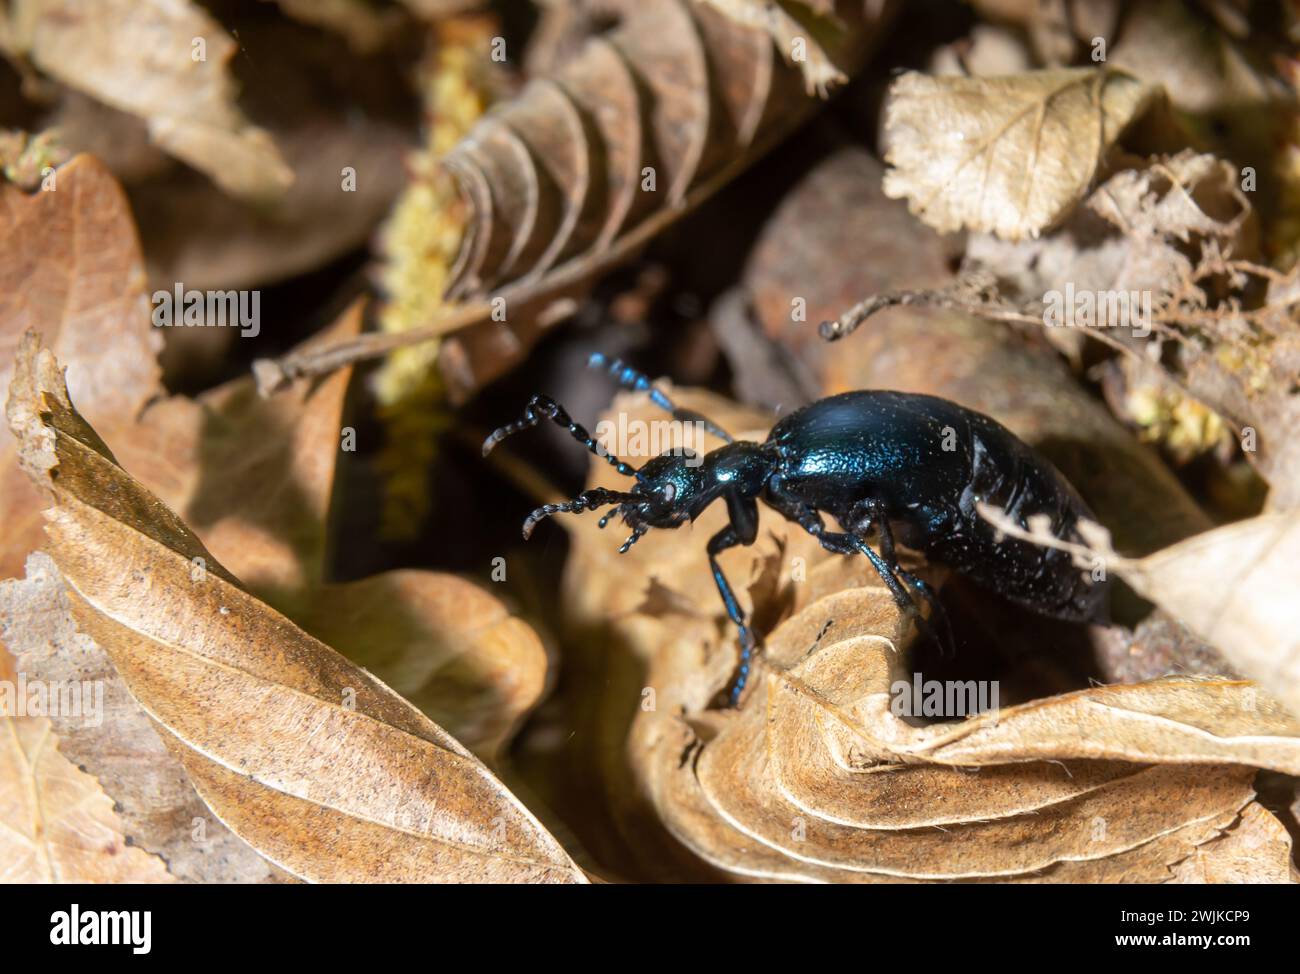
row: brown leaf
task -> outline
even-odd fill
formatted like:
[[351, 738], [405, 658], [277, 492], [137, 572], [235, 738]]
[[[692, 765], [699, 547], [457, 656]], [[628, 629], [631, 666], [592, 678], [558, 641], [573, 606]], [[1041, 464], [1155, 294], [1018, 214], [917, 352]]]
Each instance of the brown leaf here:
[[[152, 403], [137, 423], [121, 429], [117, 441], [122, 463], [170, 509], [180, 512], [202, 537], [205, 544], [248, 588], [287, 612], [298, 607], [306, 592], [323, 581], [327, 522], [341, 442], [344, 402], [352, 371], [345, 369], [317, 383], [300, 382], [272, 401], [258, 397], [251, 376], [233, 380], [194, 399], [178, 396]], [[358, 299], [312, 342], [330, 342], [360, 333], [366, 302]]]
[[393, 692], [244, 592], [179, 519], [117, 466], [106, 447], [70, 404], [53, 357], [32, 338], [24, 341], [7, 415], [21, 442], [24, 468], [53, 491], [57, 505], [48, 518], [52, 552], [66, 580], [77, 625], [104, 649], [216, 815], [265, 856], [302, 877], [317, 880], [483, 880], [582, 881], [582, 875], [551, 837], [475, 757]]
[[163, 883], [173, 881], [161, 859], [127, 844], [122, 824], [113, 810], [113, 800], [106, 795], [93, 777], [80, 770], [61, 754], [49, 721], [43, 718], [7, 716], [0, 720], [0, 883]]
[[929, 77], [912, 71], [892, 84], [885, 119], [886, 159], [892, 167], [885, 176], [884, 189], [888, 197], [909, 199], [912, 212], [942, 233], [967, 228], [1012, 240], [1035, 236], [1055, 224], [1081, 200], [1104, 163], [1105, 156], [1126, 127], [1147, 108], [1156, 91], [1126, 74], [1104, 68], [1030, 72], [1002, 78]]
[[[204, 10], [187, 2], [109, 0], [89, 6], [65, 0], [26, 0], [11, 11], [7, 46], [10, 56], [26, 56], [43, 72], [114, 107], [146, 119], [152, 140], [166, 151], [210, 176], [228, 194], [252, 198], [275, 197], [292, 183], [293, 176], [266, 132], [249, 124], [235, 104], [235, 87], [228, 67], [238, 45]], [[142, 51], [155, 52], [153, 57], [140, 57]], [[204, 44], [201, 58], [195, 44]]]
[[[763, 682], [741, 712], [678, 712], [668, 688], [697, 681], [686, 670], [700, 665], [689, 644], [666, 631], [646, 681], [661, 691], [656, 711], [639, 713], [633, 741], [647, 750], [634, 756], [659, 811], [674, 834], [715, 865], [745, 875], [842, 881], [990, 879], [1022, 881], [1164, 881], [1170, 867], [1232, 823], [1250, 795], [1251, 769], [1226, 767], [1224, 761], [1274, 762], [1293, 771], [1300, 760], [1300, 724], [1273, 711], [1250, 712], [1221, 681], [1174, 680], [1121, 688], [1098, 688], [949, 723], [912, 728], [889, 708], [906, 673], [898, 654], [906, 633], [886, 591], [876, 586], [840, 591], [816, 600], [780, 627], [766, 642]], [[1268, 868], [1285, 870], [1290, 843], [1273, 848]], [[1186, 761], [1218, 762], [1193, 768]], [[715, 680], [727, 672], [710, 666]]]
[[1195, 884], [1291, 883], [1296, 881], [1294, 867], [1290, 865], [1292, 839], [1281, 822], [1260, 805], [1253, 802], [1242, 811], [1239, 821], [1221, 837], [1197, 848], [1190, 857], [1174, 867], [1172, 883]]
[[[128, 203], [116, 181], [99, 161], [83, 154], [56, 170], [56, 191], [28, 194], [9, 184], [0, 185], [0, 237], [6, 244], [0, 259], [0, 388], [8, 389], [14, 352], [25, 329], [35, 329], [68, 367], [68, 381], [90, 420], [106, 430], [135, 418], [150, 399], [161, 391], [161, 373], [155, 360], [162, 338], [150, 325], [142, 263]], [[0, 549], [0, 578], [20, 575], [25, 555], [40, 543], [40, 498], [14, 463], [15, 445], [7, 426], [0, 430], [0, 522], [6, 526]]]
[[[450, 575], [419, 571], [391, 572], [345, 583], [325, 584], [325, 550], [350, 368], [313, 382], [302, 380], [270, 400], [258, 397], [250, 377], [235, 380], [194, 400], [176, 396], [153, 404], [136, 425], [123, 429], [120, 458], [168, 507], [181, 512], [209, 549], [250, 591], [392, 686], [487, 761], [494, 761], [526, 714], [538, 704], [546, 685], [547, 657], [532, 628], [509, 615], [495, 597]], [[358, 300], [331, 327], [313, 337], [307, 346], [324, 345], [359, 333], [365, 303]]]
[[[135, 846], [161, 857], [174, 877], [183, 882], [252, 883], [293, 879], [263, 858], [216, 819], [195, 791], [179, 758], [167, 748], [154, 724], [130, 693], [105, 652], [76, 628], [66, 587], [52, 559], [42, 551], [28, 557], [26, 579], [0, 582], [0, 641], [14, 653], [20, 673], [51, 686], [80, 684], [103, 689], [101, 721], [86, 721], [76, 712], [50, 716], [60, 752], [98, 780], [113, 802], [123, 827]], [[0, 788], [14, 779], [0, 774]]]
[[347, 583], [323, 586], [301, 624], [319, 639], [338, 649], [455, 735], [457, 740], [490, 764], [495, 764], [524, 717], [536, 706], [546, 688], [547, 656], [537, 635], [524, 621], [509, 615], [500, 601], [473, 583], [442, 573], [398, 570]]
[[[1258, 516], [1197, 535], [1139, 560], [1118, 557], [1096, 525], [1097, 540], [1078, 554], [1099, 559], [1144, 597], [1159, 605], [1194, 632], [1220, 649], [1231, 664], [1254, 679], [1300, 717], [1300, 623], [1297, 619], [1300, 591], [1294, 567], [1300, 563], [1300, 512]], [[1043, 544], [1043, 537], [1032, 529], [1023, 531], [992, 507], [984, 516], [1004, 532]]]
[[[619, 28], [593, 40], [552, 79], [536, 82], [488, 116], [445, 158], [473, 212], [448, 292], [455, 299], [501, 296], [507, 301], [507, 321], [494, 318], [444, 343], [442, 369], [453, 391], [462, 396], [512, 366], [536, 340], [547, 320], [534, 320], [546, 304], [530, 305], [535, 298], [556, 296], [630, 254], [656, 232], [706, 196], [782, 137], [816, 104], [802, 92], [798, 71], [785, 65], [766, 32], [738, 25], [705, 5], [671, 0], [629, 5]], [[850, 71], [861, 63], [886, 13], [846, 2], [838, 8], [845, 26], [832, 55]]]

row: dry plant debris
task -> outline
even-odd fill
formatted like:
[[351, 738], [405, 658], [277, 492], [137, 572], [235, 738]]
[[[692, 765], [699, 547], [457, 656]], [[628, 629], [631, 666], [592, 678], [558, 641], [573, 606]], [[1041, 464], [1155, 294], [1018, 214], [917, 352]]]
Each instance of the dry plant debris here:
[[[0, 483], [0, 882], [403, 882], [1294, 883], [1300, 830], [1300, 439], [1300, 14], [1260, 4], [849, 0], [583, 0], [524, 8], [497, 0], [262, 2], [15, 0], [0, 15]], [[611, 453], [636, 466], [673, 445], [663, 409], [583, 367], [594, 352], [646, 371], [660, 391], [754, 440], [799, 404], [862, 387], [935, 394], [992, 416], [1061, 469], [1092, 509], [1078, 542], [1059, 542], [1038, 516], [984, 508], [992, 532], [1070, 551], [1074, 570], [1113, 577], [1110, 618], [1087, 626], [1039, 618], [903, 544], [901, 563], [936, 590], [959, 652], [942, 657], [862, 558], [835, 555], [762, 503], [755, 540], [719, 557], [762, 644], [740, 706], [719, 705], [736, 671], [736, 632], [718, 600], [705, 546], [731, 515], [717, 502], [674, 530], [652, 530], [624, 555], [593, 513], [564, 515], [521, 542], [524, 515], [587, 488], [627, 489], [627, 480], [548, 423], [482, 459], [478, 445], [537, 393], [551, 395]]]

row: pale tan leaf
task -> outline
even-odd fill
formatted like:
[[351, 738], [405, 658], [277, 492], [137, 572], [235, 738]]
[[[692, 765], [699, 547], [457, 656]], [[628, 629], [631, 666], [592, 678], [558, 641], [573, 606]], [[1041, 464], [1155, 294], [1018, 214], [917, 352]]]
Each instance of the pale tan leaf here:
[[1280, 821], [1255, 801], [1242, 810], [1239, 821], [1220, 837], [1200, 847], [1187, 859], [1174, 867], [1171, 882], [1181, 884], [1242, 883], [1292, 883], [1295, 869], [1291, 864], [1292, 838]]
[[1300, 715], [1300, 584], [1296, 572], [1300, 562], [1300, 511], [1266, 515], [1228, 525], [1192, 538], [1140, 560], [1120, 564], [1115, 570], [1145, 597], [1161, 605], [1225, 654], [1229, 661], [1286, 704], [1294, 714]]
[[347, 583], [323, 586], [301, 622], [311, 633], [364, 667], [442, 726], [485, 761], [493, 765], [525, 716], [538, 704], [547, 684], [547, 655], [535, 631], [523, 621], [508, 614], [501, 602], [473, 583], [442, 573], [398, 570]]
[[899, 77], [892, 86], [885, 116], [886, 160], [891, 166], [883, 185], [888, 196], [908, 198], [912, 212], [942, 233], [968, 228], [1012, 240], [1034, 236], [1054, 225], [1082, 199], [1102, 167], [1108, 151], [1129, 124], [1142, 113], [1155, 96], [1155, 90], [1129, 75], [1107, 69], [1073, 69], [1033, 72], [998, 78], [932, 77], [912, 72]]
[[1071, 550], [1078, 558], [1098, 560], [1125, 580], [1137, 593], [1161, 606], [1199, 636], [1218, 648], [1232, 665], [1253, 678], [1289, 710], [1291, 715], [1247, 684], [1229, 684], [1245, 710], [1267, 712], [1270, 721], [1300, 721], [1300, 588], [1294, 567], [1300, 563], [1300, 511], [1265, 514], [1199, 534], [1141, 559], [1122, 558], [1115, 553], [1103, 528], [1091, 525], [1088, 547], [1060, 545], [1013, 523], [996, 508], [982, 506], [981, 514], [1006, 534]]
[[174, 881], [162, 859], [129, 845], [112, 802], [92, 776], [80, 770], [61, 754], [49, 721], [40, 717], [0, 716], [0, 883], [164, 883]]
[[316, 880], [397, 880], [582, 881], [583, 875], [531, 814], [461, 744], [382, 684], [245, 592], [178, 518], [118, 467], [102, 441], [70, 405], [53, 356], [34, 337], [24, 340], [7, 413], [21, 444], [24, 469], [52, 490], [57, 506], [48, 514], [52, 553], [67, 583], [77, 627], [107, 651], [136, 699], [156, 723], [214, 813], [263, 854], [300, 877]]
[[29, 678], [52, 686], [79, 684], [102, 689], [101, 720], [89, 722], [76, 713], [50, 714], [61, 754], [96, 778], [113, 801], [122, 824], [133, 845], [161, 857], [174, 877], [185, 882], [256, 883], [291, 879], [222, 825], [197, 795], [179, 759], [165, 745], [154, 725], [132, 696], [103, 650], [76, 628], [64, 583], [50, 556], [38, 550], [28, 557], [26, 578], [0, 582], [0, 642], [16, 656], [16, 666]]
[[236, 89], [228, 68], [238, 45], [205, 10], [184, 0], [108, 0], [88, 5], [69, 0], [21, 0], [10, 7], [9, 53], [27, 57], [43, 72], [111, 106], [146, 119], [152, 140], [161, 148], [209, 176], [229, 194], [255, 198], [276, 196], [294, 180], [268, 133], [249, 123], [235, 103]]

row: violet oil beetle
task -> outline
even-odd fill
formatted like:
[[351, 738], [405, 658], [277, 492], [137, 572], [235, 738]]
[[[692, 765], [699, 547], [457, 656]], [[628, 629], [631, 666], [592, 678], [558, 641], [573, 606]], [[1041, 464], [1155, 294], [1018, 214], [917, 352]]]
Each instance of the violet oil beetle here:
[[[484, 456], [506, 437], [549, 419], [634, 481], [627, 491], [591, 487], [566, 503], [544, 505], [527, 516], [522, 529], [525, 539], [544, 517], [617, 505], [600, 519], [601, 528], [617, 514], [632, 531], [619, 550], [624, 553], [651, 528], [675, 528], [698, 517], [715, 500], [725, 503], [730, 523], [711, 537], [706, 548], [714, 580], [728, 616], [739, 630], [740, 659], [728, 698], [736, 706], [747, 681], [757, 643], [717, 558], [724, 550], [756, 541], [760, 500], [814, 536], [830, 552], [867, 557], [899, 606], [913, 615], [922, 634], [944, 645], [919, 610], [913, 592], [925, 599], [945, 628], [948, 648], [952, 645], [951, 629], [929, 583], [900, 567], [894, 545], [900, 542], [1038, 614], [1075, 622], [1102, 621], [1108, 588], [1079, 571], [1066, 552], [1003, 536], [976, 512], [980, 501], [1002, 508], [1011, 519], [1025, 526], [1031, 515], [1046, 514], [1054, 537], [1079, 542], [1076, 525], [1091, 514], [1082, 498], [1054, 467], [1003, 426], [984, 415], [938, 397], [888, 391], [853, 391], [816, 401], [781, 418], [763, 442], [738, 441], [706, 417], [678, 407], [643, 374], [597, 352], [588, 365], [609, 370], [623, 386], [648, 392], [652, 401], [681, 422], [698, 422], [726, 443], [701, 457], [681, 448], [652, 458], [638, 469], [608, 453], [549, 396], [533, 396], [520, 420], [494, 431], [483, 444]], [[822, 515], [831, 515], [842, 530], [828, 530]], [[875, 531], [879, 553], [865, 540]]]

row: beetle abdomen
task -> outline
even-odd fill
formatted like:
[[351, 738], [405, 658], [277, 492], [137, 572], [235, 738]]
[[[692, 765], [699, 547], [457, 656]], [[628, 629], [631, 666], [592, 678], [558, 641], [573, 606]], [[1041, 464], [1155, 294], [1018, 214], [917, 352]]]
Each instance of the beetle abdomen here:
[[1017, 603], [1044, 615], [1077, 622], [1101, 622], [1106, 614], [1107, 585], [1093, 580], [1073, 563], [1070, 553], [1002, 535], [975, 508], [980, 501], [1002, 509], [1012, 521], [1027, 529], [1031, 516], [1047, 516], [1052, 537], [1077, 543], [1082, 540], [1076, 531], [1079, 520], [1093, 517], [1086, 504], [1056, 468], [1004, 428], [977, 414], [979, 422], [972, 423], [970, 443], [971, 468], [968, 483], [957, 503], [960, 527], [944, 536], [931, 539], [928, 554]]
[[1073, 621], [1100, 621], [1105, 611], [1106, 585], [1092, 583], [1064, 552], [999, 535], [975, 509], [979, 500], [1001, 508], [1023, 527], [1034, 514], [1048, 515], [1054, 537], [1078, 542], [1077, 521], [1093, 517], [1081, 497], [1055, 468], [997, 421], [952, 402], [932, 396], [873, 390], [840, 394], [814, 403], [780, 420], [768, 438], [783, 458], [778, 472], [784, 488], [818, 510], [833, 514], [849, 531], [861, 531], [855, 512], [866, 498], [883, 505], [900, 541], [1037, 613]]

